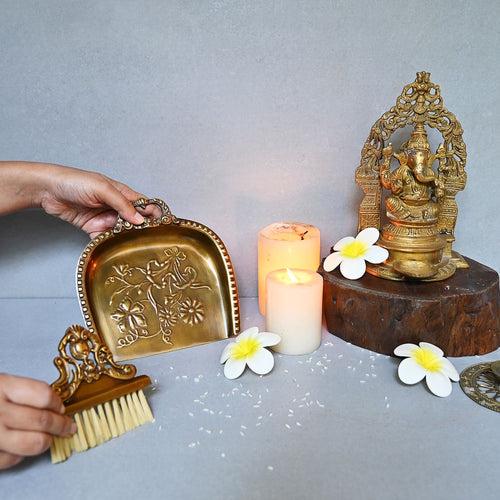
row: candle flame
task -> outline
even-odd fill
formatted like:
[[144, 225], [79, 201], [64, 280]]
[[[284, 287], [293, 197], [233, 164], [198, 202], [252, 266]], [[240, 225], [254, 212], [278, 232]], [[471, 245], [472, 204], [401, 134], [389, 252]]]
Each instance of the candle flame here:
[[286, 268], [286, 269], [288, 276], [289, 279], [291, 283], [298, 283], [299, 281], [296, 275], [288, 268]]

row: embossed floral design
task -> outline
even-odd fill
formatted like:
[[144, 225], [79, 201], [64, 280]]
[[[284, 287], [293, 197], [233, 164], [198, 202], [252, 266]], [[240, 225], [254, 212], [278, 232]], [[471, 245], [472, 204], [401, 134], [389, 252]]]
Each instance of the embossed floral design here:
[[141, 338], [160, 336], [163, 342], [172, 344], [171, 336], [180, 319], [188, 326], [194, 326], [203, 322], [205, 315], [204, 305], [200, 299], [188, 296], [190, 290], [211, 289], [208, 285], [197, 280], [198, 272], [190, 263], [187, 254], [176, 246], [164, 249], [164, 259], [152, 259], [143, 266], [131, 266], [124, 264], [113, 266], [114, 273], [106, 279], [106, 285], [115, 287], [110, 296], [110, 305], [118, 301], [117, 307], [111, 316], [123, 335], [117, 342], [118, 348], [129, 346]]
[[155, 288], [166, 288], [168, 281], [168, 271], [166, 268], [166, 262], [160, 263], [155, 260], [148, 262], [145, 275], [146, 280], [150, 282]]
[[122, 265], [118, 265], [116, 269], [118, 273], [122, 276], [127, 276], [131, 275], [131, 270], [128, 264], [124, 264]]
[[183, 260], [187, 259], [185, 253], [180, 250], [177, 246], [173, 246], [175, 247], [167, 248], [164, 253], [167, 257], [167, 260], [174, 259]]
[[116, 311], [111, 316], [118, 324], [118, 326], [123, 333], [127, 330], [137, 331], [147, 326], [145, 317], [142, 313], [145, 307], [139, 302], [133, 303], [129, 297], [126, 297], [119, 305]]
[[126, 277], [124, 276], [129, 276], [133, 273], [132, 272], [128, 264], [123, 264], [125, 265], [119, 265], [114, 267], [115, 273], [116, 271], [117, 276], [113, 276], [109, 277], [106, 281], [107, 284], [112, 283], [114, 283], [121, 278]]
[[180, 316], [183, 321], [188, 324], [193, 325], [197, 324], [202, 322], [205, 316], [203, 304], [199, 300], [195, 299], [188, 298], [180, 305]]
[[168, 328], [174, 326], [177, 322], [179, 318], [179, 316], [177, 312], [173, 309], [171, 309], [161, 308], [158, 313], [158, 315], [160, 322]]

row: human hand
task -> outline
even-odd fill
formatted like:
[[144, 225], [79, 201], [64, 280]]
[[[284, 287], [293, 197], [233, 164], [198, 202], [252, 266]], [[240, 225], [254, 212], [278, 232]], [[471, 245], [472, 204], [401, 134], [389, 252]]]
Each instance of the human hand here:
[[[132, 202], [144, 196], [122, 183], [109, 178], [102, 174], [61, 166], [52, 166], [46, 188], [40, 193], [40, 205], [48, 214], [56, 216], [76, 226], [85, 231], [92, 237], [112, 227], [115, 223], [118, 213], [130, 223], [137, 224], [144, 222], [144, 217], [137, 211]], [[143, 213], [150, 214], [154, 207], [148, 207]]]
[[6, 469], [19, 463], [24, 457], [36, 455], [44, 452], [50, 445], [53, 436], [70, 436], [77, 430], [76, 425], [70, 417], [64, 415], [64, 407], [60, 399], [46, 383], [32, 379], [4, 374], [0, 374], [0, 469]]
[[13, 161], [0, 161], [0, 216], [30, 207], [41, 207], [48, 213], [69, 222], [85, 231], [92, 237], [114, 226], [118, 214], [132, 224], [141, 224], [144, 220], [143, 215], [158, 216], [160, 211], [156, 206], [148, 206], [139, 213], [131, 202], [145, 197], [122, 183], [98, 173], [52, 164]]

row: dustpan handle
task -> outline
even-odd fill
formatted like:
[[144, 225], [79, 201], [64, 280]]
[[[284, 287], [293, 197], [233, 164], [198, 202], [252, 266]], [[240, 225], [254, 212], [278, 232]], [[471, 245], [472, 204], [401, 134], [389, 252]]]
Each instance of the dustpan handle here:
[[115, 233], [119, 232], [124, 228], [129, 229], [132, 227], [138, 228], [138, 229], [156, 225], [161, 223], [166, 224], [174, 223], [178, 219], [172, 214], [168, 205], [162, 200], [158, 198], [153, 198], [149, 199], [141, 198], [133, 202], [134, 207], [144, 208], [148, 205], [157, 205], [161, 210], [161, 216], [158, 218], [152, 218], [144, 217], [145, 221], [141, 224], [133, 224], [123, 219], [119, 214], [113, 230]]

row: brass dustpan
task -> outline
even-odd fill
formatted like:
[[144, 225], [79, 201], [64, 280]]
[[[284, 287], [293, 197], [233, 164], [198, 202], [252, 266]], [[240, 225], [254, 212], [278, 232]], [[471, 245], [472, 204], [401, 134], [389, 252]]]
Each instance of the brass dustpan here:
[[101, 234], [90, 242], [81, 255], [77, 269], [77, 290], [86, 325], [89, 331], [99, 334], [117, 360], [125, 360], [200, 344], [229, 337], [239, 332], [239, 307], [236, 281], [229, 255], [222, 241], [213, 231], [200, 223], [175, 217], [165, 203], [158, 199], [139, 199], [134, 206], [143, 208], [151, 204], [157, 205], [162, 211], [160, 218], [147, 218], [143, 224], [135, 226], [119, 218], [114, 228]]

